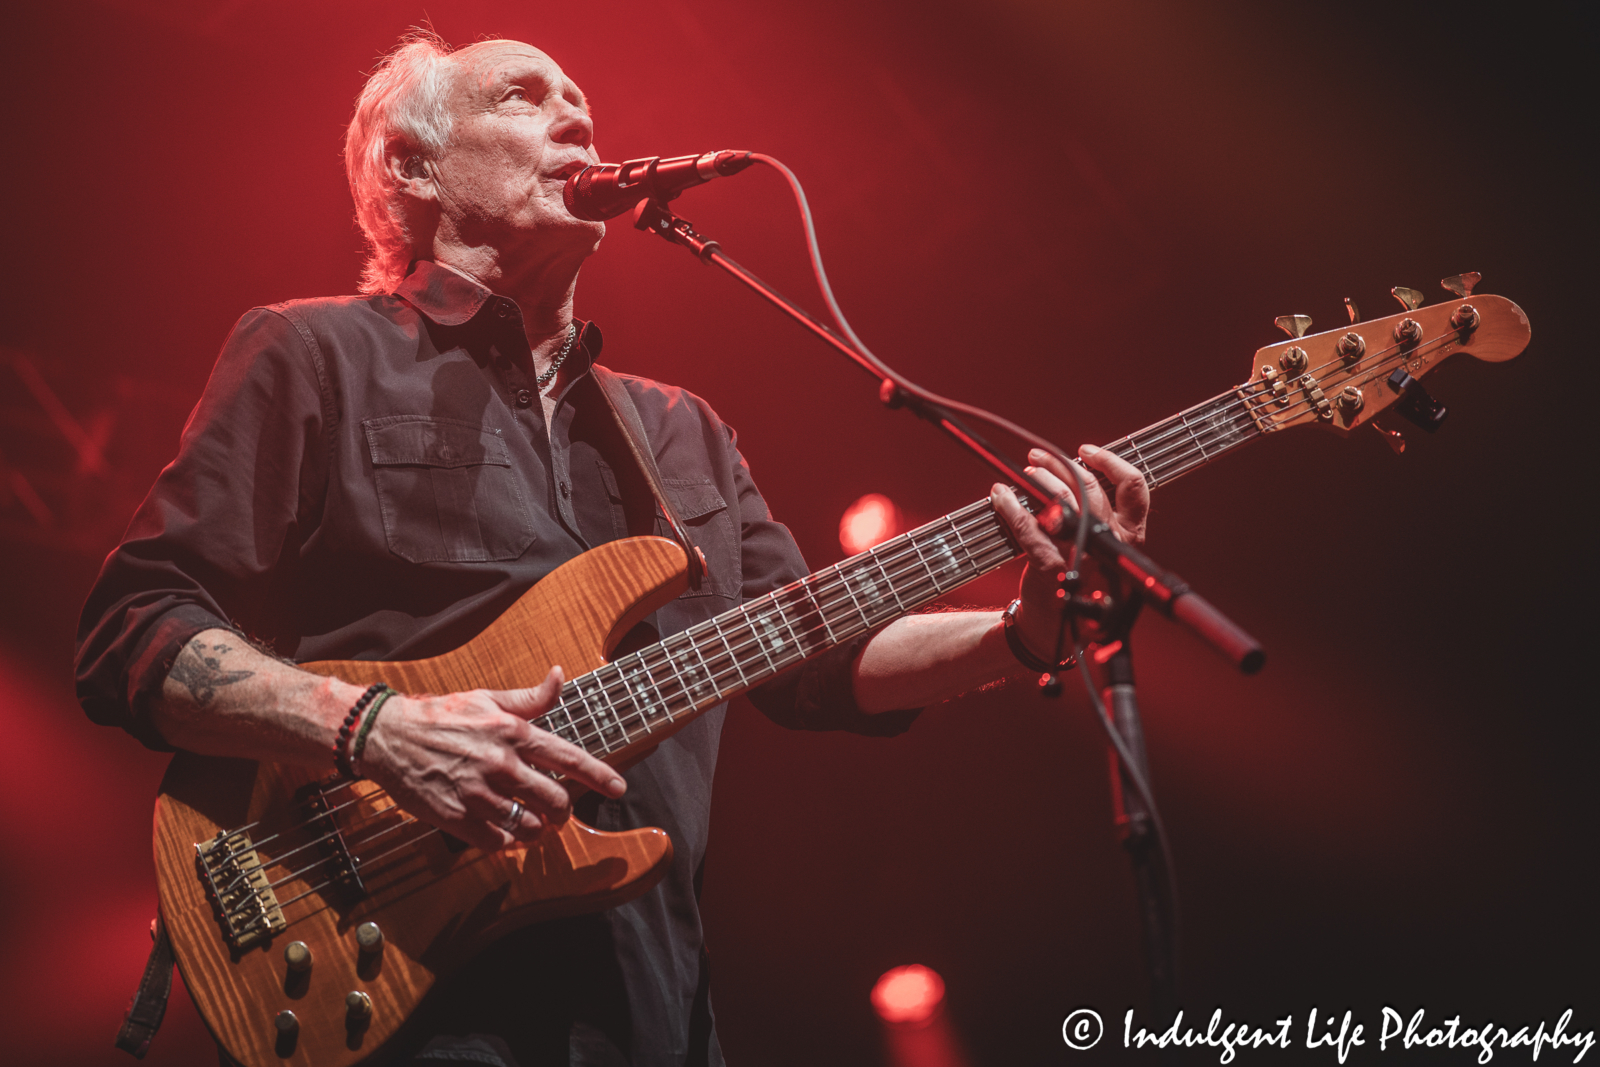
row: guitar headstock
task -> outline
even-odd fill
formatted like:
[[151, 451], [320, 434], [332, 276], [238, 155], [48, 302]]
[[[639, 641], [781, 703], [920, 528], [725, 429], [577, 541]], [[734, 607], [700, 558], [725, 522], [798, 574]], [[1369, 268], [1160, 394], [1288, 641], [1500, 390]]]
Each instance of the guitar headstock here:
[[1429, 307], [1421, 307], [1422, 293], [1399, 287], [1392, 292], [1407, 310], [1384, 318], [1358, 322], [1354, 304], [1347, 300], [1353, 322], [1346, 328], [1306, 335], [1311, 320], [1304, 316], [1284, 316], [1276, 321], [1291, 339], [1257, 350], [1250, 380], [1238, 390], [1262, 431], [1314, 423], [1346, 434], [1392, 407], [1411, 421], [1431, 432], [1443, 420], [1444, 411], [1421, 386], [1420, 380], [1444, 360], [1460, 351], [1491, 363], [1511, 359], [1523, 351], [1532, 335], [1527, 315], [1513, 302], [1500, 296], [1471, 293], [1479, 277], [1471, 273], [1442, 281], [1453, 298]]

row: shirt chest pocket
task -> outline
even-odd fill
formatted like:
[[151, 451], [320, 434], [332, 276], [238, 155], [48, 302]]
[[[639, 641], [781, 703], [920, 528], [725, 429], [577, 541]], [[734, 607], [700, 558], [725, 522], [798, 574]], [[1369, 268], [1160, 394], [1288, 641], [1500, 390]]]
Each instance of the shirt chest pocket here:
[[529, 547], [535, 536], [526, 490], [513, 470], [507, 444], [498, 431], [458, 420], [418, 415], [401, 415], [363, 420], [362, 425], [370, 451], [376, 495], [390, 551], [411, 562], [483, 562], [516, 559]]
[[[740, 597], [742, 589], [741, 557], [738, 538], [726, 503], [715, 485], [708, 479], [683, 479], [663, 478], [663, 486], [673, 502], [692, 542], [699, 546], [706, 557], [708, 573], [700, 589], [686, 591], [685, 597], [716, 595], [736, 600]], [[672, 537], [670, 529], [658, 508], [657, 531], [661, 536]]]
[[[708, 573], [700, 588], [687, 590], [681, 597], [690, 598], [717, 595], [736, 601], [742, 594], [742, 559], [739, 540], [726, 503], [716, 486], [708, 478], [690, 479], [663, 478], [663, 486], [679, 513], [690, 539], [706, 556]], [[616, 476], [604, 461], [598, 461], [599, 471], [612, 507], [615, 537], [629, 536], [627, 513]], [[654, 509], [654, 534], [671, 539], [673, 535], [658, 504]], [[640, 493], [648, 493], [641, 481]]]

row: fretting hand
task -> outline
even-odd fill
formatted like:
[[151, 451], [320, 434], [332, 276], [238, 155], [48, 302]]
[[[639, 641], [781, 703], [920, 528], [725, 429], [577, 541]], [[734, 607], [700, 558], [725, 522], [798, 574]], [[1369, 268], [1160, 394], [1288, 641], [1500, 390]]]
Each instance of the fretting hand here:
[[[1020, 587], [1021, 608], [1017, 620], [1022, 642], [1042, 660], [1054, 663], [1060, 625], [1059, 574], [1067, 568], [1062, 548], [1005, 486], [995, 485], [990, 496], [1029, 559]], [[1116, 538], [1133, 545], [1143, 543], [1149, 508], [1149, 490], [1138, 469], [1110, 451], [1086, 444], [1078, 452], [1086, 471], [1080, 472], [1088, 498], [1088, 514], [1109, 525]], [[1029, 452], [1028, 473], [1063, 503], [1078, 509], [1076, 483], [1064, 460], [1038, 448]], [[1082, 560], [1078, 567], [1084, 575], [1083, 592], [1096, 588], [1099, 575], [1091, 560]], [[1115, 505], [1114, 509], [1094, 473], [1104, 474], [1114, 487]], [[1092, 636], [1094, 624], [1088, 623], [1085, 631]]]

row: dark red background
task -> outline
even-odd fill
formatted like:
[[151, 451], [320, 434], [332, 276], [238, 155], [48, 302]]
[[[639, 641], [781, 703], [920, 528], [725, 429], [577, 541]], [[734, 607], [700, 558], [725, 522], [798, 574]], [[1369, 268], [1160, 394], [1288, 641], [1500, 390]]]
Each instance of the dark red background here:
[[[1286, 433], [1158, 493], [1149, 549], [1266, 641], [1268, 669], [1246, 680], [1171, 625], [1148, 617], [1137, 632], [1146, 730], [1183, 889], [1185, 1006], [1264, 1023], [1315, 1004], [1375, 1021], [1383, 1004], [1475, 1021], [1552, 1021], [1570, 1004], [1580, 1028], [1596, 1027], [1592, 640], [1593, 224], [1593, 26], [1575, 5], [1125, 3], [658, 0], [539, 6], [487, 0], [429, 6], [439, 32], [459, 44], [489, 33], [538, 43], [589, 92], [605, 159], [749, 146], [783, 158], [805, 179], [841, 301], [868, 342], [919, 382], [993, 407], [1066, 444], [1112, 439], [1240, 381], [1284, 312], [1336, 326], [1348, 294], [1371, 316], [1395, 310], [1386, 290], [1472, 269], [1529, 312], [1535, 339], [1520, 360], [1494, 367], [1457, 359], [1426, 383], [1452, 408], [1449, 424], [1396, 458], [1374, 434]], [[163, 461], [231, 323], [248, 306], [353, 289], [360, 250], [338, 151], [362, 71], [426, 10], [421, 3], [116, 0], [13, 12], [6, 65], [8, 257], [0, 319], [0, 474], [22, 473], [50, 511], [41, 523], [8, 480], [0, 490], [0, 703], [8, 737], [0, 763], [0, 910], [7, 1063], [123, 1063], [110, 1041], [143, 961], [154, 902], [147, 815], [164, 759], [84, 720], [70, 696], [71, 630], [95, 569]], [[877, 1064], [883, 1055], [866, 993], [888, 966], [922, 961], [945, 975], [951, 1022], [975, 1064], [1074, 1062], [1058, 1032], [1068, 1010], [1092, 1004], [1113, 1020], [1145, 999], [1129, 875], [1109, 823], [1104, 749], [1080, 692], [1048, 704], [1020, 685], [938, 707], [898, 741], [787, 734], [736, 706], [722, 752], [704, 901], [722, 1042], [734, 1064]], [[984, 493], [985, 471], [909, 418], [880, 411], [867, 381], [743, 291], [621, 221], [583, 275], [578, 311], [605, 324], [611, 365], [694, 387], [734, 425], [765, 493], [817, 567], [838, 558], [837, 516], [860, 493], [885, 491], [916, 517], [940, 515]], [[815, 308], [793, 209], [778, 178], [762, 170], [685, 196], [681, 210], [752, 268]], [[84, 427], [101, 430], [109, 471], [88, 474], [15, 370], [22, 352]], [[210, 1062], [203, 1028], [181, 992], [147, 1063]], [[1013, 573], [964, 599], [1001, 604]]]

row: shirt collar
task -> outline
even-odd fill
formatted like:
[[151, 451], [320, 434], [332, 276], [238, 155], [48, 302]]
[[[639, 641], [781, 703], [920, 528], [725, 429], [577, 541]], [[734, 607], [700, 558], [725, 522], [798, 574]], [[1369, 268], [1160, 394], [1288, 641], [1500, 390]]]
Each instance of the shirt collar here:
[[394, 293], [439, 325], [459, 326], [473, 318], [494, 295], [489, 289], [450, 269], [426, 260], [416, 262]]
[[[482, 285], [455, 271], [426, 260], [418, 260], [394, 293], [435, 323], [444, 326], [460, 326], [471, 320], [490, 302], [516, 305], [508, 298], [498, 296]], [[604, 341], [596, 323], [578, 320], [579, 333], [575, 343], [580, 350], [572, 354], [584, 369], [598, 358]]]

